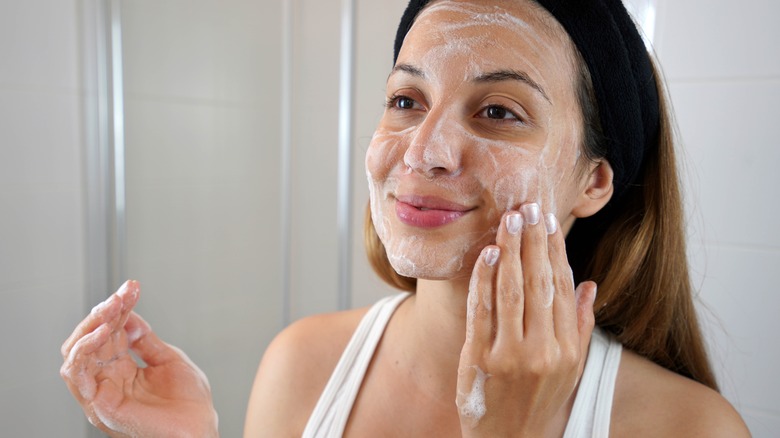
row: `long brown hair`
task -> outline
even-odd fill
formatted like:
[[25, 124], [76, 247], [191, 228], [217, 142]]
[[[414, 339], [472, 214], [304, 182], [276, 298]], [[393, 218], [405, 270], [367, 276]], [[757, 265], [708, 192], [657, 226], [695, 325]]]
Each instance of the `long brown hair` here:
[[693, 302], [693, 290], [689, 276], [686, 247], [683, 205], [674, 142], [674, 125], [668, 98], [659, 68], [653, 63], [659, 97], [660, 115], [657, 148], [649, 152], [637, 185], [626, 194], [623, 206], [596, 245], [591, 258], [583, 267], [582, 278], [590, 278], [599, 284], [599, 292], [594, 307], [597, 325], [614, 334], [624, 346], [671, 370], [718, 390], [717, 384], [710, 364]]
[[[576, 281], [591, 279], [598, 284], [599, 291], [594, 307], [596, 324], [611, 333], [626, 347], [664, 367], [717, 390], [717, 384], [709, 362], [694, 305], [687, 261], [682, 198], [675, 153], [673, 119], [660, 70], [650, 56], [659, 99], [659, 123], [656, 147], [648, 150], [637, 179], [619, 199], [612, 201], [594, 217], [577, 220], [567, 238], [567, 253]], [[572, 46], [575, 65], [579, 74], [574, 84], [583, 121], [582, 161], [599, 161], [607, 155], [593, 84], [586, 64], [578, 50]], [[390, 264], [384, 247], [376, 233], [367, 206], [364, 230], [364, 239], [369, 261], [379, 277], [392, 286], [409, 292], [416, 289], [416, 279], [399, 275]]]

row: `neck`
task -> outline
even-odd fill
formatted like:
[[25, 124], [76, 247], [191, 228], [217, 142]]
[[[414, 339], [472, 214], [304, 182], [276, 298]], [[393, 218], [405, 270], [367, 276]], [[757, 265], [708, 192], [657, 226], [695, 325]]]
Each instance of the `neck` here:
[[399, 323], [395, 326], [401, 331], [402, 347], [409, 369], [421, 385], [428, 386], [427, 390], [437, 393], [452, 395], [447, 401], [454, 400], [460, 354], [465, 341], [466, 325], [466, 306], [468, 290], [468, 278], [460, 280], [434, 281], [430, 280], [418, 280], [416, 293], [402, 307], [394, 319]]

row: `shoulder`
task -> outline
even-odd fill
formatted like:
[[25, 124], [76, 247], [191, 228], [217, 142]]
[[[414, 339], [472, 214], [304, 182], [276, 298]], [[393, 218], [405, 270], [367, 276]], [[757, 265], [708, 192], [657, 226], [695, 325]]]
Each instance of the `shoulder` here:
[[340, 357], [361, 319], [365, 315], [367, 308], [310, 316], [297, 321], [280, 332], [266, 349], [257, 372], [246, 414], [245, 436], [300, 436], [317, 401]]
[[668, 370], [628, 350], [624, 350], [619, 368], [613, 404], [611, 430], [613, 436], [654, 436], [749, 437], [750, 435], [743, 420], [731, 404], [716, 391], [697, 382]]

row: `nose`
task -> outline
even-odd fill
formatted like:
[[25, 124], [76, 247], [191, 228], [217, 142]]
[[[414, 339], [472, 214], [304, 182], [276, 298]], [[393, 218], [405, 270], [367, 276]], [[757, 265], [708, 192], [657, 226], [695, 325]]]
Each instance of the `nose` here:
[[461, 154], [462, 150], [461, 144], [463, 137], [457, 134], [458, 130], [457, 122], [452, 115], [430, 111], [418, 127], [404, 155], [404, 162], [407, 167], [429, 179], [439, 176], [457, 175], [460, 171], [462, 158]]

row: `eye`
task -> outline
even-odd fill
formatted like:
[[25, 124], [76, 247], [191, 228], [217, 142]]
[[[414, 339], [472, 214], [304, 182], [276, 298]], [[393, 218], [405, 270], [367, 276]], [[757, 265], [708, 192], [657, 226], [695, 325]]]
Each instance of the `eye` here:
[[410, 99], [411, 98], [401, 96], [396, 99], [395, 106], [400, 109], [410, 109], [414, 108], [414, 104], [415, 104], [414, 100]]
[[393, 95], [387, 99], [386, 103], [386, 107], [390, 109], [409, 110], [418, 109], [422, 109], [421, 105], [413, 99], [409, 97], [401, 95]]
[[479, 117], [500, 120], [513, 120], [521, 121], [521, 119], [512, 112], [506, 108], [502, 106], [498, 105], [490, 105], [484, 109], [479, 113]]

